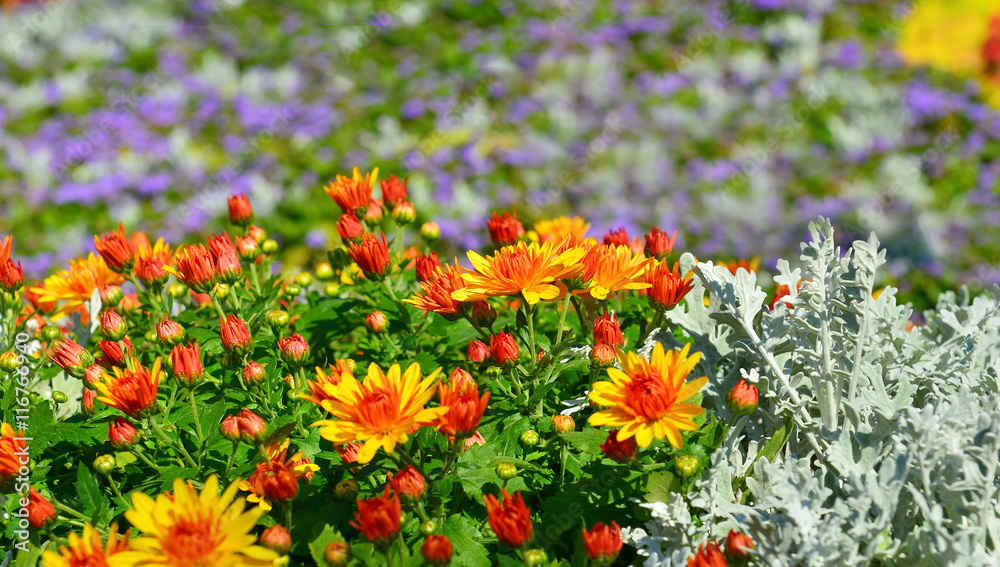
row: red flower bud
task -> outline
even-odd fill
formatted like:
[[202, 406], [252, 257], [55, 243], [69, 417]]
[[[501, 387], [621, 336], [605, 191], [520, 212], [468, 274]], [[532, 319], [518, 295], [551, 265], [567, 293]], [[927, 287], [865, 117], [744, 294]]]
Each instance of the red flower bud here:
[[179, 380], [182, 386], [192, 387], [204, 377], [204, 369], [201, 358], [200, 346], [196, 341], [195, 343], [186, 346], [178, 345], [173, 348], [171, 352], [171, 361], [175, 378]]
[[246, 384], [251, 385], [262, 382], [266, 377], [266, 373], [264, 367], [255, 361], [251, 361], [245, 365], [242, 374], [243, 379]]
[[166, 319], [156, 324], [156, 328], [157, 338], [162, 344], [171, 346], [179, 344], [183, 339], [185, 332], [182, 326], [174, 320]]
[[14, 292], [18, 290], [23, 286], [24, 278], [22, 267], [20, 261], [16, 263], [9, 258], [4, 261], [0, 261], [0, 288], [9, 292]]
[[349, 254], [362, 271], [366, 278], [374, 280], [381, 280], [388, 272], [390, 265], [390, 256], [383, 231], [380, 240], [370, 233], [365, 232], [362, 236], [360, 244], [351, 242]]
[[514, 244], [525, 232], [523, 225], [517, 219], [516, 212], [512, 215], [504, 210], [502, 218], [493, 212], [492, 217], [487, 221], [488, 227], [492, 242], [499, 246]]
[[600, 446], [605, 456], [619, 463], [627, 463], [631, 461], [635, 458], [638, 448], [637, 444], [633, 436], [620, 442], [617, 438], [619, 430], [611, 430], [605, 443]]
[[408, 198], [407, 192], [408, 178], [401, 181], [396, 175], [392, 175], [388, 180], [381, 180], [380, 185], [382, 192], [384, 202], [391, 207], [397, 204], [397, 202], [404, 201]]
[[609, 230], [603, 238], [603, 244], [611, 246], [631, 245], [624, 226], [616, 230]]
[[139, 433], [137, 429], [129, 422], [122, 418], [117, 418], [109, 422], [109, 429], [108, 436], [111, 446], [118, 450], [127, 450], [134, 446], [138, 439]]
[[281, 359], [289, 366], [299, 366], [305, 361], [309, 354], [309, 345], [301, 335], [297, 334], [293, 334], [278, 341], [278, 345]]
[[237, 281], [241, 274], [241, 265], [238, 253], [228, 234], [224, 232], [221, 236], [213, 234], [209, 242], [210, 251], [214, 261], [218, 278], [227, 283], [231, 284]]
[[645, 237], [646, 242], [645, 251], [646, 255], [652, 257], [661, 258], [668, 255], [672, 252], [678, 231], [675, 230], [672, 236], [668, 237], [666, 233], [657, 227], [653, 227], [649, 233]]
[[732, 412], [737, 415], [750, 415], [756, 410], [759, 400], [759, 392], [758, 388], [741, 377], [735, 386], [730, 391], [727, 396], [727, 404]]
[[134, 262], [134, 252], [129, 238], [125, 235], [123, 226], [120, 222], [119, 232], [109, 232], [100, 237], [95, 235], [94, 240], [95, 247], [105, 261], [109, 268], [118, 273], [123, 273], [130, 270]]
[[84, 412], [88, 415], [94, 415], [95, 411], [95, 401], [97, 396], [97, 392], [93, 390], [85, 388], [82, 397], [81, 406]]
[[267, 234], [264, 230], [259, 227], [255, 225], [251, 225], [247, 230], [247, 235], [254, 239], [259, 245], [263, 243], [267, 236]]
[[593, 327], [594, 340], [595, 344], [606, 344], [615, 347], [620, 347], [623, 343], [623, 334], [619, 326], [616, 314], [610, 314], [606, 313], [595, 320]]
[[341, 541], [336, 541], [328, 544], [324, 552], [324, 558], [330, 567], [345, 567], [350, 562], [352, 557], [349, 545]]
[[27, 506], [28, 516], [28, 521], [31, 526], [40, 529], [47, 527], [53, 523], [56, 519], [56, 512], [52, 503], [44, 497], [32, 486], [29, 491], [29, 501]]
[[426, 491], [426, 483], [424, 478], [414, 467], [407, 465], [408, 466], [394, 475], [388, 474], [388, 481], [395, 493], [401, 497], [404, 502], [412, 503], [421, 499], [424, 495]]
[[364, 227], [358, 219], [354, 212], [342, 214], [336, 225], [337, 231], [344, 243], [355, 242], [360, 240], [364, 231]]
[[384, 333], [387, 329], [388, 325], [388, 321], [385, 315], [380, 311], [373, 311], [366, 316], [366, 324], [367, 328], [371, 333], [378, 334]]
[[497, 318], [497, 312], [488, 301], [483, 299], [472, 302], [470, 317], [479, 327], [490, 328]]
[[379, 225], [382, 221], [383, 217], [383, 203], [382, 199], [371, 199], [367, 210], [362, 218], [365, 223], [372, 227]]
[[436, 253], [432, 252], [428, 255], [419, 255], [416, 260], [416, 274], [418, 282], [426, 282], [435, 280], [443, 274], [443, 267]]
[[614, 347], [605, 343], [598, 343], [591, 349], [590, 356], [593, 365], [600, 368], [607, 368], [614, 365], [616, 358], [616, 352]]
[[185, 246], [175, 257], [175, 268], [170, 268], [189, 288], [198, 293], [206, 293], [212, 289], [217, 275], [217, 263], [209, 249], [201, 244]]
[[490, 349], [486, 344], [478, 340], [470, 340], [467, 354], [470, 361], [478, 363], [483, 362], [490, 355]]
[[236, 441], [240, 439], [240, 431], [236, 416], [232, 415], [227, 415], [222, 421], [220, 425], [220, 434], [226, 439], [232, 441]]
[[754, 543], [750, 537], [744, 534], [739, 533], [731, 529], [725, 541], [725, 554], [727, 558], [733, 561], [739, 561], [749, 557], [749, 551], [755, 548]]
[[240, 357], [249, 352], [252, 348], [253, 341], [248, 328], [242, 320], [234, 314], [229, 314], [225, 319], [220, 319], [220, 333], [223, 346], [230, 354]]
[[492, 363], [498, 366], [503, 366], [512, 367], [516, 365], [519, 354], [519, 348], [516, 341], [512, 335], [502, 330], [501, 332], [491, 337], [490, 344], [490, 358]]
[[227, 200], [229, 212], [229, 216], [232, 223], [238, 226], [245, 227], [252, 223], [254, 216], [253, 210], [248, 197], [244, 194], [230, 196]]
[[390, 491], [391, 487], [387, 484], [383, 496], [365, 500], [358, 500], [357, 504], [358, 508], [355, 514], [355, 519], [349, 523], [370, 541], [378, 545], [385, 545], [392, 540], [400, 528], [401, 512], [401, 503], [398, 495], [393, 495], [390, 499]]
[[444, 535], [429, 535], [420, 549], [426, 563], [433, 566], [445, 566], [450, 564], [453, 551], [452, 545], [448, 537]]
[[126, 334], [127, 330], [127, 326], [123, 318], [117, 312], [110, 310], [105, 310], [101, 316], [101, 325], [102, 333], [106, 339], [113, 341], [121, 340]]
[[291, 533], [286, 528], [279, 524], [265, 530], [260, 538], [260, 542], [263, 546], [276, 552], [281, 555], [287, 554], [292, 545]]
[[623, 546], [619, 525], [614, 521], [609, 525], [598, 522], [589, 531], [583, 528], [584, 547], [586, 555], [598, 565], [610, 565], [617, 557]]
[[115, 366], [123, 366], [125, 362], [126, 356], [131, 356], [134, 352], [134, 348], [129, 338], [125, 337], [120, 341], [115, 341], [101, 340], [98, 344], [106, 360], [111, 364]]
[[74, 341], [68, 339], [64, 339], [57, 342], [49, 356], [50, 359], [70, 375], [78, 378], [83, 377], [87, 366], [90, 366], [94, 361], [93, 356], [85, 349]]
[[240, 439], [249, 444], [259, 443], [266, 439], [269, 429], [267, 423], [258, 415], [249, 409], [245, 408], [235, 415], [230, 415], [224, 418], [220, 427], [220, 431], [225, 438], [232, 440]]
[[483, 495], [487, 509], [489, 522], [499, 541], [513, 548], [519, 548], [533, 538], [533, 527], [530, 511], [525, 504], [520, 492], [516, 492], [516, 498], [509, 495], [506, 491], [502, 489], [502, 500], [498, 500], [494, 495]]
[[243, 236], [237, 236], [235, 239], [234, 244], [237, 251], [237, 254], [241, 261], [248, 262], [253, 262], [260, 256], [261, 252], [259, 243], [251, 235], [245, 235]]
[[721, 551], [718, 543], [705, 543], [700, 546], [696, 554], [688, 559], [688, 567], [726, 567], [727, 563], [724, 556]]
[[411, 223], [416, 219], [416, 212], [415, 208], [411, 202], [403, 200], [396, 203], [392, 210], [392, 217], [398, 224], [403, 225]]

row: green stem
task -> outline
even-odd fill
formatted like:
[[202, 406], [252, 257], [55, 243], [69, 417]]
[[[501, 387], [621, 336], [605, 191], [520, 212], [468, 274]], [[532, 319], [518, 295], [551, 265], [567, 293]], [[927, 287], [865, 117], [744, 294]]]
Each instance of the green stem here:
[[412, 321], [409, 313], [406, 308], [406, 305], [399, 300], [391, 286], [391, 285], [388, 279], [383, 279], [382, 284], [387, 293], [401, 314], [408, 332], [413, 333]]
[[239, 441], [234, 439], [233, 444], [232, 452], [226, 467], [224, 475], [228, 481], [230, 478], [229, 476], [234, 463], [239, 443]]
[[212, 301], [215, 308], [222, 320], [226, 320], [226, 315], [220, 302], [213, 292], [212, 297]]
[[123, 501], [130, 510], [132, 509], [132, 505], [123, 497], [117, 484], [109, 473], [106, 477], [113, 492], [119, 499]]
[[61, 511], [72, 515], [78, 518], [85, 520], [89, 522], [91, 518], [68, 506], [60, 502], [56, 501], [52, 498], [50, 498], [55, 508]]
[[534, 314], [530, 304], [524, 299], [524, 308], [529, 334], [529, 353], [531, 358], [532, 378], [533, 382], [536, 374], [537, 366], [536, 345], [534, 329]]
[[199, 453], [202, 454], [204, 453], [205, 440], [198, 414], [197, 405], [194, 393], [194, 387], [189, 389], [189, 398], [196, 432], [199, 444]]
[[164, 441], [169, 445], [175, 448], [187, 461], [193, 468], [198, 468], [198, 465], [181, 443], [173, 440], [169, 438], [156, 421], [154, 417], [150, 416], [149, 423], [153, 431]]
[[559, 323], [555, 342], [553, 343], [554, 347], [560, 344], [564, 332], [564, 328], [567, 312], [570, 306], [572, 295], [568, 290], [564, 299], [560, 313]]
[[148, 466], [159, 472], [160, 468], [149, 459], [139, 447], [139, 445], [137, 445], [132, 448], [131, 452], [140, 460]]
[[261, 297], [262, 293], [260, 285], [258, 273], [255, 261], [249, 262], [251, 274], [251, 278], [254, 290], [257, 297]]

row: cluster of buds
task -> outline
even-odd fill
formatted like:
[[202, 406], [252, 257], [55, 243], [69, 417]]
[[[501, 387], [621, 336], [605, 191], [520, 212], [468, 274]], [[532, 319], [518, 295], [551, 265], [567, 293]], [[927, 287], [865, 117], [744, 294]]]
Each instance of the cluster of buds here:
[[231, 441], [236, 441], [241, 440], [249, 444], [260, 444], [266, 439], [269, 429], [267, 423], [258, 415], [249, 409], [245, 408], [235, 415], [229, 415], [225, 417], [220, 425], [220, 432], [223, 437]]
[[612, 366], [616, 358], [616, 349], [622, 346], [624, 342], [624, 336], [617, 319], [617, 315], [613, 313], [605, 313], [594, 321], [593, 328], [594, 345], [590, 352], [591, 363], [596, 368], [606, 368]]
[[688, 560], [688, 567], [713, 567], [730, 565], [744, 565], [751, 559], [751, 552], [755, 547], [753, 541], [749, 536], [731, 530], [726, 538], [724, 551], [718, 542], [704, 542], [698, 549], [695, 555]]

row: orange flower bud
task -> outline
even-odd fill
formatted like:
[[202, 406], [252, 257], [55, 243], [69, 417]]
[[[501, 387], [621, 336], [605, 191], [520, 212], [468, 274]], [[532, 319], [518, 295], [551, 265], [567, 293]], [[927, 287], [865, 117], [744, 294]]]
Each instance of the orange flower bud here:
[[115, 366], [120, 366], [124, 365], [126, 357], [133, 354], [134, 348], [129, 338], [125, 337], [120, 341], [115, 341], [101, 340], [98, 344], [106, 360]]
[[241, 265], [239, 255], [233, 243], [227, 233], [220, 236], [213, 234], [209, 241], [210, 251], [215, 263], [218, 278], [224, 282], [231, 284], [237, 281], [241, 274]]
[[504, 211], [502, 218], [493, 212], [492, 217], [487, 221], [488, 225], [488, 229], [493, 243], [499, 246], [514, 244], [525, 232], [523, 225], [517, 219], [516, 213], [512, 214]]
[[239, 317], [234, 314], [229, 314], [226, 318], [220, 320], [220, 332], [222, 344], [226, 351], [235, 356], [242, 356], [251, 350], [253, 341], [247, 326]]
[[445, 566], [450, 564], [453, 551], [452, 544], [446, 535], [429, 535], [420, 549], [426, 563], [433, 566]]
[[726, 567], [727, 563], [723, 554], [720, 549], [718, 543], [705, 543], [700, 546], [696, 554], [688, 559], [688, 567]]
[[134, 263], [134, 252], [130, 241], [124, 232], [123, 224], [120, 223], [119, 232], [109, 232], [100, 237], [95, 235], [94, 240], [95, 248], [100, 254], [109, 268], [118, 273], [123, 273], [129, 271]]
[[259, 243], [250, 235], [236, 236], [234, 243], [240, 260], [246, 262], [254, 262], [262, 253]]
[[58, 342], [48, 356], [55, 363], [70, 375], [79, 378], [84, 376], [86, 367], [90, 366], [94, 361], [93, 356], [79, 344], [69, 339], [65, 339]]
[[435, 241], [441, 238], [441, 231], [439, 226], [436, 222], [428, 221], [421, 226], [420, 231], [422, 237], [428, 241]]
[[20, 261], [16, 263], [10, 259], [0, 262], [0, 288], [9, 292], [14, 292], [23, 287], [24, 279], [23, 270]]
[[95, 411], [95, 400], [97, 396], [97, 392], [89, 389], [84, 389], [81, 404], [83, 411], [88, 415], [94, 415]]
[[32, 486], [29, 491], [29, 502], [27, 506], [28, 514], [28, 521], [31, 526], [40, 529], [47, 527], [53, 523], [56, 519], [56, 512], [52, 503], [44, 497]]
[[216, 269], [217, 264], [208, 248], [201, 244], [185, 246], [175, 257], [175, 268], [169, 269], [195, 292], [204, 294], [210, 291], [214, 285], [217, 274]]
[[492, 363], [498, 366], [507, 367], [512, 367], [516, 365], [519, 354], [519, 348], [513, 336], [505, 331], [501, 332], [491, 337], [490, 344], [490, 358]]
[[339, 235], [344, 243], [355, 242], [360, 240], [365, 229], [353, 211], [342, 215], [336, 225], [337, 231]]
[[590, 356], [593, 365], [600, 368], [607, 368], [614, 365], [616, 358], [615, 347], [605, 343], [598, 343], [591, 349]]
[[244, 194], [230, 196], [227, 201], [229, 212], [229, 216], [232, 223], [238, 226], [245, 227], [252, 223], [254, 216], [253, 210], [248, 197]]
[[408, 465], [403, 470], [398, 472], [394, 475], [388, 474], [388, 481], [395, 493], [401, 497], [404, 502], [413, 503], [421, 499], [424, 495], [426, 491], [426, 483], [424, 477], [413, 467]]
[[110, 443], [116, 450], [127, 450], [134, 446], [138, 439], [139, 433], [137, 429], [129, 422], [122, 418], [116, 418], [109, 422], [109, 430], [108, 435]]
[[754, 543], [750, 537], [744, 534], [731, 530], [728, 535], [725, 541], [725, 554], [727, 558], [733, 561], [740, 561], [749, 558], [749, 551], [755, 549]]
[[614, 521], [609, 525], [598, 522], [589, 531], [583, 528], [584, 548], [587, 556], [598, 565], [609, 565], [614, 562], [623, 546], [619, 525]]
[[293, 334], [278, 341], [279, 353], [283, 362], [290, 366], [298, 366], [302, 364], [309, 355], [309, 345], [300, 334]]
[[374, 280], [381, 280], [388, 272], [391, 260], [383, 231], [380, 240], [370, 233], [365, 232], [362, 236], [360, 244], [352, 242], [349, 251], [350, 255], [362, 271], [366, 278]]
[[204, 377], [204, 369], [201, 358], [200, 345], [196, 342], [185, 346], [178, 345], [173, 348], [171, 352], [171, 359], [174, 376], [183, 386], [192, 387]]
[[330, 567], [345, 567], [350, 562], [352, 557], [350, 548], [346, 542], [337, 541], [329, 543], [326, 548], [324, 554], [324, 558]]
[[661, 258], [668, 255], [672, 252], [678, 231], [675, 230], [672, 236], [668, 237], [666, 233], [657, 227], [653, 227], [649, 233], [645, 237], [646, 242], [645, 251], [646, 255], [650, 257]]
[[412, 203], [404, 200], [396, 203], [392, 210], [392, 217], [399, 225], [405, 225], [413, 222], [416, 218], [416, 210]]
[[606, 344], [615, 347], [620, 347], [623, 342], [623, 334], [619, 326], [616, 314], [610, 314], [606, 313], [595, 320], [593, 327], [594, 340], [595, 344]]
[[401, 513], [401, 503], [398, 495], [393, 495], [390, 499], [390, 491], [391, 487], [387, 484], [383, 496], [365, 500], [358, 500], [358, 509], [355, 514], [355, 519], [349, 523], [370, 541], [379, 546], [388, 544], [400, 529]]
[[183, 328], [180, 324], [170, 319], [167, 319], [156, 324], [156, 329], [157, 337], [160, 342], [165, 345], [176, 345], [180, 343], [184, 336], [185, 332]]
[[551, 419], [552, 425], [556, 433], [563, 434], [575, 430], [575, 422], [571, 415], [554, 415]]
[[490, 355], [490, 349], [486, 344], [478, 340], [470, 340], [467, 355], [470, 361], [478, 363], [483, 362]]
[[612, 246], [630, 245], [630, 242], [624, 227], [621, 227], [616, 230], [609, 230], [603, 238], [603, 245]]
[[609, 458], [620, 463], [626, 463], [630, 462], [635, 458], [638, 448], [634, 436], [622, 441], [617, 440], [618, 430], [612, 430], [604, 444], [600, 445], [602, 452]]
[[525, 504], [520, 491], [516, 492], [516, 498], [510, 496], [506, 491], [502, 489], [502, 502], [492, 495], [484, 495], [483, 498], [487, 508], [489, 522], [499, 541], [513, 548], [519, 548], [533, 538], [533, 525], [531, 519], [530, 511]]
[[390, 207], [396, 205], [398, 202], [407, 200], [407, 196], [408, 177], [402, 181], [395, 175], [391, 175], [389, 179], [380, 181], [380, 186], [382, 191], [383, 201]]
[[490, 327], [497, 319], [497, 311], [492, 307], [488, 301], [481, 299], [473, 302], [471, 310], [470, 317], [475, 323], [481, 327], [486, 328]]
[[266, 375], [264, 367], [255, 361], [251, 361], [245, 365], [241, 375], [246, 384], [251, 385], [259, 383], [265, 379]]
[[380, 311], [373, 311], [366, 316], [366, 326], [369, 331], [374, 334], [383, 334], [387, 329], [388, 325], [388, 321], [385, 315]]
[[758, 388], [741, 377], [735, 386], [730, 391], [727, 396], [727, 404], [732, 412], [737, 415], [750, 415], [755, 411], [758, 405], [759, 397], [759, 392]]
[[236, 415], [227, 415], [222, 421], [220, 425], [220, 434], [229, 441], [238, 441], [240, 438], [240, 430]]
[[277, 524], [269, 528], [264, 531], [260, 538], [260, 542], [263, 546], [276, 552], [281, 555], [287, 554], [292, 545], [292, 541], [290, 532], [280, 524]]
[[436, 253], [432, 252], [428, 255], [419, 255], [416, 260], [415, 265], [417, 280], [421, 282], [433, 281], [443, 274], [443, 267]]
[[694, 286], [692, 282], [693, 276], [690, 272], [682, 277], [679, 273], [679, 263], [675, 262], [671, 270], [666, 260], [650, 265], [647, 269], [644, 281], [652, 286], [644, 291], [648, 294], [650, 303], [656, 308], [669, 310], [678, 304]]

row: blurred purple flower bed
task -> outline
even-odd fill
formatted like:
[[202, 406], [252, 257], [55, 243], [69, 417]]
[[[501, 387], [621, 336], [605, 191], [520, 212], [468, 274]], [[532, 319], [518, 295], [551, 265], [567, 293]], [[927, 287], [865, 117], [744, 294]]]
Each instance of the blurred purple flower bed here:
[[528, 223], [566, 213], [592, 219], [592, 237], [623, 226], [632, 237], [651, 224], [679, 232], [679, 245], [724, 259], [761, 256], [763, 268], [797, 250], [810, 220], [830, 216], [846, 244], [875, 230], [889, 250], [891, 282], [919, 305], [948, 286], [998, 282], [1000, 114], [985, 105], [974, 83], [904, 67], [893, 47], [904, 4], [893, 2], [790, 0], [648, 2], [636, 0], [306, 2], [272, 3], [67, 0], [0, 11], [0, 233], [14, 233], [29, 277], [83, 254], [85, 237], [119, 221], [176, 242], [201, 234], [224, 211], [227, 194], [249, 193], [264, 227], [282, 234], [303, 260], [336, 242], [336, 210], [321, 186], [358, 164], [409, 177], [420, 220], [434, 218], [455, 249], [478, 248], [488, 240], [485, 221], [495, 209], [516, 210]]

